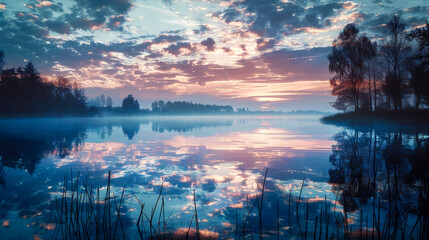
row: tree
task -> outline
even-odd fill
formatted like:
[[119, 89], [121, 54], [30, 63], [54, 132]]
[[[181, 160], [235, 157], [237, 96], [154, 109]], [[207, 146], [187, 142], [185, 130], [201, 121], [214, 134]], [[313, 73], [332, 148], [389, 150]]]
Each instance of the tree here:
[[163, 100], [159, 100], [161, 101], [158, 101], [158, 106], [160, 110], [160, 112], [163, 112], [166, 106], [165, 102]]
[[411, 62], [409, 70], [411, 74], [410, 83], [410, 87], [414, 93], [415, 101], [415, 107], [418, 111], [420, 104], [429, 104], [429, 23], [426, 21], [426, 27], [418, 28], [406, 35], [406, 37], [409, 41], [414, 40], [418, 43], [418, 49], [415, 53], [413, 57], [411, 57]]
[[102, 94], [100, 95], [100, 99], [101, 107], [103, 107], [104, 108], [106, 104], [106, 98], [104, 94]]
[[81, 88], [80, 83], [79, 85], [76, 81], [72, 83], [72, 90], [74, 99], [73, 100], [74, 114], [79, 114], [77, 115], [83, 114], [86, 110], [87, 106], [86, 102], [87, 98], [86, 98], [84, 89]]
[[[376, 55], [367, 62], [367, 73], [368, 89], [370, 101], [371, 102], [372, 102], [370, 109], [376, 111], [378, 107], [377, 103], [380, 95], [380, 88], [378, 88], [380, 80], [383, 78], [383, 71], [381, 62], [380, 55], [378, 52]], [[372, 93], [371, 91], [372, 88]]]
[[18, 110], [20, 113], [33, 115], [41, 113], [44, 105], [42, 94], [43, 90], [43, 86], [42, 79], [40, 75], [35, 67], [31, 61], [23, 68], [18, 67], [17, 71], [20, 76], [20, 82], [21, 88], [19, 91], [20, 95], [18, 99]]
[[109, 95], [106, 99], [107, 110], [110, 112], [111, 111], [113, 106], [113, 102], [110, 96]]
[[124, 113], [133, 114], [138, 113], [140, 109], [140, 106], [137, 100], [130, 94], [125, 98], [124, 99], [122, 103], [122, 110]]
[[406, 38], [410, 39], [414, 39], [419, 45], [419, 49], [422, 50], [426, 47], [429, 47], [429, 24], [426, 20], [426, 24], [425, 27], [419, 28], [417, 28], [413, 31], [406, 35]]
[[384, 88], [387, 97], [392, 99], [394, 110], [402, 110], [402, 101], [404, 97], [404, 91], [406, 87], [405, 81], [408, 73], [407, 69], [409, 57], [410, 49], [405, 40], [405, 24], [401, 20], [399, 16], [394, 16], [389, 22], [386, 27], [387, 31], [387, 38], [382, 48], [382, 52], [384, 57], [387, 70]]
[[153, 113], [159, 113], [160, 111], [160, 109], [157, 101], [153, 101], [155, 102], [152, 102], [151, 107]]
[[54, 91], [54, 96], [57, 100], [65, 98], [68, 91], [71, 86], [70, 81], [66, 78], [62, 76], [58, 76], [54, 81], [53, 84], [55, 88]]
[[429, 103], [429, 98], [428, 94], [429, 86], [429, 71], [427, 71], [425, 67], [421, 62], [422, 61], [414, 60], [414, 64], [411, 65], [409, 70], [411, 74], [411, 77], [409, 81], [409, 86], [412, 91], [413, 91], [415, 103], [415, 109], [418, 110], [421, 104], [425, 104]]
[[15, 67], [10, 69], [6, 69], [1, 72], [0, 91], [0, 113], [3, 115], [13, 116], [13, 115], [17, 114], [18, 110], [19, 92], [21, 90], [20, 85], [19, 77], [17, 73]]
[[362, 94], [361, 87], [364, 82], [365, 66], [368, 60], [374, 57], [376, 53], [376, 46], [369, 38], [364, 35], [359, 35], [359, 29], [353, 24], [348, 24], [333, 43], [332, 53], [328, 55], [329, 65], [329, 71], [336, 74], [334, 76], [330, 81], [330, 83], [333, 88], [332, 95], [337, 96], [337, 100], [333, 103], [333, 107], [340, 110], [346, 111], [350, 109], [357, 110], [361, 107], [360, 103]]
[[101, 107], [101, 100], [100, 96], [97, 96], [94, 101], [95, 101], [95, 106], [97, 107]]

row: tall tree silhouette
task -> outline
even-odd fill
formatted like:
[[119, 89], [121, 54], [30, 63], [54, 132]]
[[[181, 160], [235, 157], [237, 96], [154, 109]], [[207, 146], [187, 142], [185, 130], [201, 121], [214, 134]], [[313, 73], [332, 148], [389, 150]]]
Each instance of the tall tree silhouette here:
[[368, 86], [368, 94], [370, 106], [370, 110], [372, 111], [376, 111], [377, 109], [378, 104], [380, 96], [380, 81], [381, 83], [383, 77], [383, 73], [381, 55], [378, 50], [378, 47], [376, 43], [374, 43], [374, 47], [377, 52], [374, 57], [371, 58], [366, 64], [366, 75]]
[[26, 112], [30, 114], [35, 114], [41, 112], [43, 103], [42, 102], [42, 98], [41, 93], [43, 90], [43, 86], [42, 80], [38, 72], [32, 62], [30, 62], [23, 68], [18, 68], [17, 71], [20, 76], [21, 86], [20, 92], [21, 94], [19, 104], [19, 108], [20, 112]]
[[409, 85], [414, 94], [415, 100], [415, 108], [418, 110], [421, 104], [429, 105], [429, 23], [427, 22], [425, 26], [426, 27], [418, 28], [406, 35], [407, 40], [414, 40], [418, 43], [418, 48], [415, 52], [411, 58], [411, 63], [409, 69], [411, 76]]
[[6, 114], [7, 113], [11, 115], [16, 115], [18, 111], [18, 101], [20, 96], [19, 92], [20, 90], [20, 86], [19, 77], [17, 73], [15, 67], [10, 69], [4, 70], [1, 72], [0, 91], [0, 113]]
[[366, 62], [375, 56], [376, 52], [376, 48], [375, 44], [371, 42], [369, 38], [364, 35], [359, 35], [359, 29], [353, 24], [348, 24], [333, 43], [332, 53], [328, 55], [329, 65], [329, 71], [336, 74], [330, 81], [330, 83], [333, 88], [332, 95], [337, 96], [337, 100], [332, 105], [337, 109], [345, 111], [351, 109], [356, 111], [360, 109], [361, 105], [361, 97], [362, 93], [361, 88], [364, 82], [365, 66]]
[[409, 57], [411, 50], [410, 46], [407, 43], [405, 37], [405, 24], [401, 20], [399, 16], [393, 16], [393, 17], [386, 26], [387, 33], [387, 37], [382, 49], [383, 55], [385, 59], [385, 65], [387, 70], [384, 88], [383, 88], [388, 98], [390, 107], [390, 102], [393, 101], [393, 106], [394, 110], [402, 110], [404, 94], [406, 87], [405, 81], [408, 73], [407, 68]]
[[411, 60], [414, 64], [410, 64], [410, 70], [411, 77], [409, 81], [409, 86], [412, 91], [414, 95], [415, 109], [418, 110], [422, 104], [429, 104], [429, 72], [422, 61], [415, 58]]

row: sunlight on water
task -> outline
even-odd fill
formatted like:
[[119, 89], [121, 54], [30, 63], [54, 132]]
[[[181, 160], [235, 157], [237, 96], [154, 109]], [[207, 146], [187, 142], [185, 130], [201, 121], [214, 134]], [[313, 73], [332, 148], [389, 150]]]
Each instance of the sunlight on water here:
[[[182, 117], [115, 119], [74, 119], [20, 120], [0, 122], [1, 134], [0, 144], [1, 174], [0, 218], [3, 225], [0, 229], [0, 236], [16, 236], [17, 231], [24, 238], [34, 237], [49, 238], [56, 227], [55, 222], [55, 196], [60, 199], [65, 175], [76, 177], [79, 171], [83, 177], [89, 176], [93, 185], [105, 193], [108, 174], [111, 170], [112, 192], [119, 195], [125, 186], [125, 201], [122, 211], [122, 220], [129, 232], [138, 236], [135, 226], [140, 212], [140, 206], [135, 197], [146, 204], [148, 212], [155, 204], [162, 185], [162, 195], [165, 199], [165, 210], [170, 216], [168, 224], [170, 230], [179, 237], [186, 232], [194, 212], [193, 193], [195, 188], [201, 235], [210, 238], [226, 237], [234, 231], [238, 214], [240, 220], [251, 205], [251, 200], [261, 192], [265, 170], [269, 169], [265, 186], [266, 198], [264, 217], [270, 220], [276, 219], [275, 206], [280, 202], [280, 212], [287, 213], [289, 193], [296, 199], [300, 196], [303, 208], [309, 204], [313, 215], [318, 216], [320, 207], [329, 204], [330, 210], [349, 211], [348, 224], [359, 224], [359, 211], [372, 211], [359, 205], [371, 206], [371, 175], [383, 179], [383, 161], [377, 161], [378, 170], [373, 169], [374, 156], [384, 160], [387, 153], [379, 148], [387, 148], [396, 141], [408, 151], [415, 148], [416, 136], [420, 139], [427, 139], [428, 135], [405, 133], [398, 140], [396, 133], [374, 132], [370, 130], [344, 129], [319, 123], [318, 117], [295, 117], [208, 117], [202, 118]], [[283, 234], [288, 234], [289, 227], [285, 215], [281, 220]], [[364, 202], [358, 202], [356, 193], [357, 189], [366, 194]], [[268, 226], [266, 235], [276, 231], [274, 226]], [[356, 175], [363, 176], [363, 182], [356, 182]], [[303, 179], [306, 179], [301, 197], [300, 192]], [[251, 221], [256, 221], [256, 216], [251, 215]], [[352, 164], [349, 159], [358, 158]], [[409, 198], [414, 198], [412, 193], [408, 193]], [[377, 191], [384, 191], [381, 186]]]

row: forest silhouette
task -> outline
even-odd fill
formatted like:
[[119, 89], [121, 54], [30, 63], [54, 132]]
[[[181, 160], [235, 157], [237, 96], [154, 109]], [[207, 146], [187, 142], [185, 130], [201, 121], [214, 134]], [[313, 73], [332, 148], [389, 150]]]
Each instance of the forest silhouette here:
[[385, 32], [380, 42], [376, 42], [360, 32], [355, 24], [348, 24], [334, 41], [331, 53], [328, 57], [329, 63], [329, 71], [334, 74], [330, 81], [332, 89], [332, 95], [338, 97], [331, 105], [338, 110], [345, 112], [349, 111], [360, 112], [391, 111], [399, 112], [408, 109], [420, 110], [429, 104], [429, 22], [423, 27], [407, 32], [405, 23], [398, 16], [394, 16], [385, 26]]
[[156, 101], [152, 103], [152, 109], [141, 109], [138, 101], [133, 95], [129, 94], [122, 102], [121, 106], [117, 107], [113, 107], [113, 103], [111, 97], [102, 94], [93, 99], [88, 99], [85, 95], [84, 89], [76, 82], [61, 76], [56, 77], [50, 81], [43, 79], [31, 61], [24, 67], [12, 68], [3, 70], [4, 62], [4, 52], [0, 49], [0, 117], [40, 117], [51, 116], [55, 117], [62, 116], [100, 116], [123, 115], [128, 116], [132, 115], [163, 114], [227, 114], [234, 113], [233, 108], [228, 105], [224, 106], [216, 105], [200, 104], [184, 101]]

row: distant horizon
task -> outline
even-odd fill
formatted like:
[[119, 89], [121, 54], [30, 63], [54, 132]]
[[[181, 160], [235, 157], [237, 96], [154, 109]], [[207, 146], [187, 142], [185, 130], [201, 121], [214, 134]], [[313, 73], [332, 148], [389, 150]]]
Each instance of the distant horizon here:
[[247, 107], [253, 110], [281, 110], [316, 109], [322, 111], [333, 111], [330, 105], [335, 99], [330, 93], [329, 79], [333, 76], [329, 73], [327, 56], [331, 50], [331, 44], [346, 24], [354, 23], [373, 40], [382, 41], [383, 25], [395, 14], [401, 16], [409, 30], [423, 25], [427, 19], [428, 7], [425, 0], [409, 1], [331, 1], [319, 2], [271, 0], [265, 7], [256, 1], [201, 1], [159, 0], [142, 2], [131, 0], [94, 1], [90, 0], [0, 1], [0, 48], [5, 51], [5, 69], [24, 65], [30, 61], [34, 62], [43, 77], [63, 76], [82, 85], [88, 98], [103, 94], [111, 96], [115, 105], [120, 104], [121, 99], [132, 93], [143, 106], [149, 106], [151, 101], [161, 99], [176, 101], [184, 100], [193, 102], [227, 104], [236, 107]]

